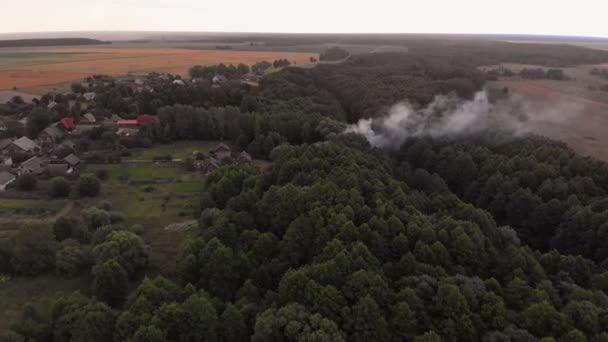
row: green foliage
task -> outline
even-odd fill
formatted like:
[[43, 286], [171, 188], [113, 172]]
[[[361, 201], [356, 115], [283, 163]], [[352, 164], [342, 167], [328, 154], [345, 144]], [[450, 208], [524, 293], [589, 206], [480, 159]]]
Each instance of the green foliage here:
[[24, 191], [31, 191], [35, 189], [36, 189], [37, 183], [37, 179], [35, 175], [31, 174], [24, 174], [19, 177], [17, 182], [19, 189], [23, 190]]
[[100, 262], [93, 268], [93, 279], [92, 291], [95, 297], [111, 306], [116, 307], [120, 306], [126, 297], [128, 284], [128, 275], [124, 268], [114, 259], [111, 258]]
[[118, 230], [111, 232], [104, 241], [93, 248], [93, 254], [97, 264], [103, 264], [109, 260], [113, 260], [119, 264], [127, 273], [131, 277], [144, 270], [148, 263], [148, 247], [140, 237], [131, 232]]
[[71, 189], [69, 182], [63, 177], [56, 177], [52, 179], [51, 180], [51, 186], [50, 193], [52, 197], [66, 197], [70, 195]]
[[18, 231], [14, 238], [12, 251], [11, 264], [17, 273], [27, 275], [33, 276], [50, 271], [55, 267], [55, 258], [56, 244], [51, 227], [46, 224], [24, 224]]
[[101, 186], [100, 182], [98, 178], [93, 176], [85, 176], [87, 175], [81, 177], [77, 185], [78, 192], [81, 197], [94, 197], [99, 194], [101, 190]]

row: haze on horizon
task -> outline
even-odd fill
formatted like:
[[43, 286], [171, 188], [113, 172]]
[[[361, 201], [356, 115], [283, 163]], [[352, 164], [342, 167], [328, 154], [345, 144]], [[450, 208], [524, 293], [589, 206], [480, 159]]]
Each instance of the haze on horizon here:
[[608, 8], [608, 2], [593, 0], [566, 1], [560, 0], [514, 0], [510, 1], [482, 0], [447, 1], [443, 0], [409, 1], [382, 0], [368, 1], [342, 1], [312, 0], [296, 2], [273, 0], [236, 0], [218, 1], [182, 0], [53, 0], [4, 0], [2, 6], [4, 15], [0, 23], [0, 33], [83, 31], [247, 32], [314, 33], [456, 33], [517, 34], [608, 37], [608, 26], [602, 25]]

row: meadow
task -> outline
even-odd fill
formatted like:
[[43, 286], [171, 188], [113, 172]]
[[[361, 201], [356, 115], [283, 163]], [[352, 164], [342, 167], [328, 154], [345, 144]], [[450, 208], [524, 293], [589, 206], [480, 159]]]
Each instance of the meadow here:
[[305, 64], [310, 62], [310, 57], [318, 58], [318, 53], [263, 51], [200, 50], [177, 48], [96, 47], [67, 47], [65, 48], [33, 48], [29, 50], [19, 49], [3, 49], [0, 53], [0, 90], [12, 89], [16, 88], [20, 91], [39, 95], [47, 89], [41, 86], [53, 85], [81, 79], [94, 74], [104, 74], [114, 76], [130, 74], [146, 74], [151, 72], [168, 73], [187, 76], [190, 68], [195, 65], [207, 65], [223, 63], [236, 65], [240, 63], [251, 65], [263, 60], [272, 61], [285, 58], [296, 64]]

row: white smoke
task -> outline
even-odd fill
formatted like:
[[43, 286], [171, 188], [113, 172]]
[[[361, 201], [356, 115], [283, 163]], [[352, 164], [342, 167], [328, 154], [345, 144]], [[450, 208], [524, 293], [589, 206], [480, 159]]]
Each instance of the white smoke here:
[[361, 119], [358, 123], [348, 126], [345, 133], [355, 132], [364, 135], [372, 146], [380, 148], [396, 148], [402, 145], [407, 138], [424, 136], [437, 137], [450, 137], [467, 136], [494, 130], [505, 132], [515, 135], [519, 135], [535, 131], [544, 123], [564, 122], [573, 119], [580, 110], [574, 105], [561, 104], [545, 105], [540, 105], [526, 101], [520, 96], [510, 96], [495, 103], [489, 102], [487, 91], [481, 91], [475, 94], [473, 100], [465, 101], [453, 95], [439, 95], [426, 107], [416, 110], [411, 104], [404, 102], [392, 106], [384, 116], [373, 119]]

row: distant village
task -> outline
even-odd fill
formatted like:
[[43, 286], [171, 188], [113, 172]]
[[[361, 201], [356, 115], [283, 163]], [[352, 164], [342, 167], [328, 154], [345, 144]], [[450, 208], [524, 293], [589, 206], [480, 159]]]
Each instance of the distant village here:
[[[25, 133], [21, 136], [5, 137], [0, 139], [0, 192], [7, 191], [23, 175], [32, 175], [41, 178], [63, 177], [74, 180], [79, 178], [81, 166], [94, 151], [79, 149], [79, 141], [83, 135], [91, 134], [96, 130], [110, 131], [117, 138], [135, 137], [142, 128], [155, 125], [156, 115], [142, 114], [127, 118], [119, 114], [96, 111], [96, 101], [100, 95], [100, 90], [121, 86], [129, 88], [134, 95], [144, 92], [152, 92], [164, 86], [183, 87], [201, 82], [208, 82], [208, 79], [196, 77], [186, 80], [170, 75], [152, 73], [145, 76], [131, 76], [116, 78], [101, 76], [90, 77], [83, 81], [72, 85], [72, 91], [59, 94], [49, 94], [44, 105], [48, 111], [59, 110], [68, 114], [44, 128], [34, 137]], [[236, 152], [224, 143], [220, 143], [206, 154], [193, 151], [190, 167], [201, 172], [208, 173], [226, 163], [249, 164], [253, 159], [246, 151]], [[263, 71], [249, 71], [239, 76], [239, 83], [258, 82], [264, 75]], [[227, 82], [235, 82], [222, 74], [215, 74], [211, 79], [211, 88], [220, 88]], [[27, 115], [20, 115], [18, 121], [24, 131], [29, 125]], [[0, 119], [0, 134], [15, 129]], [[41, 106], [43, 102], [36, 99], [34, 105]], [[129, 98], [121, 99], [128, 103]], [[19, 102], [19, 98], [12, 101]]]

